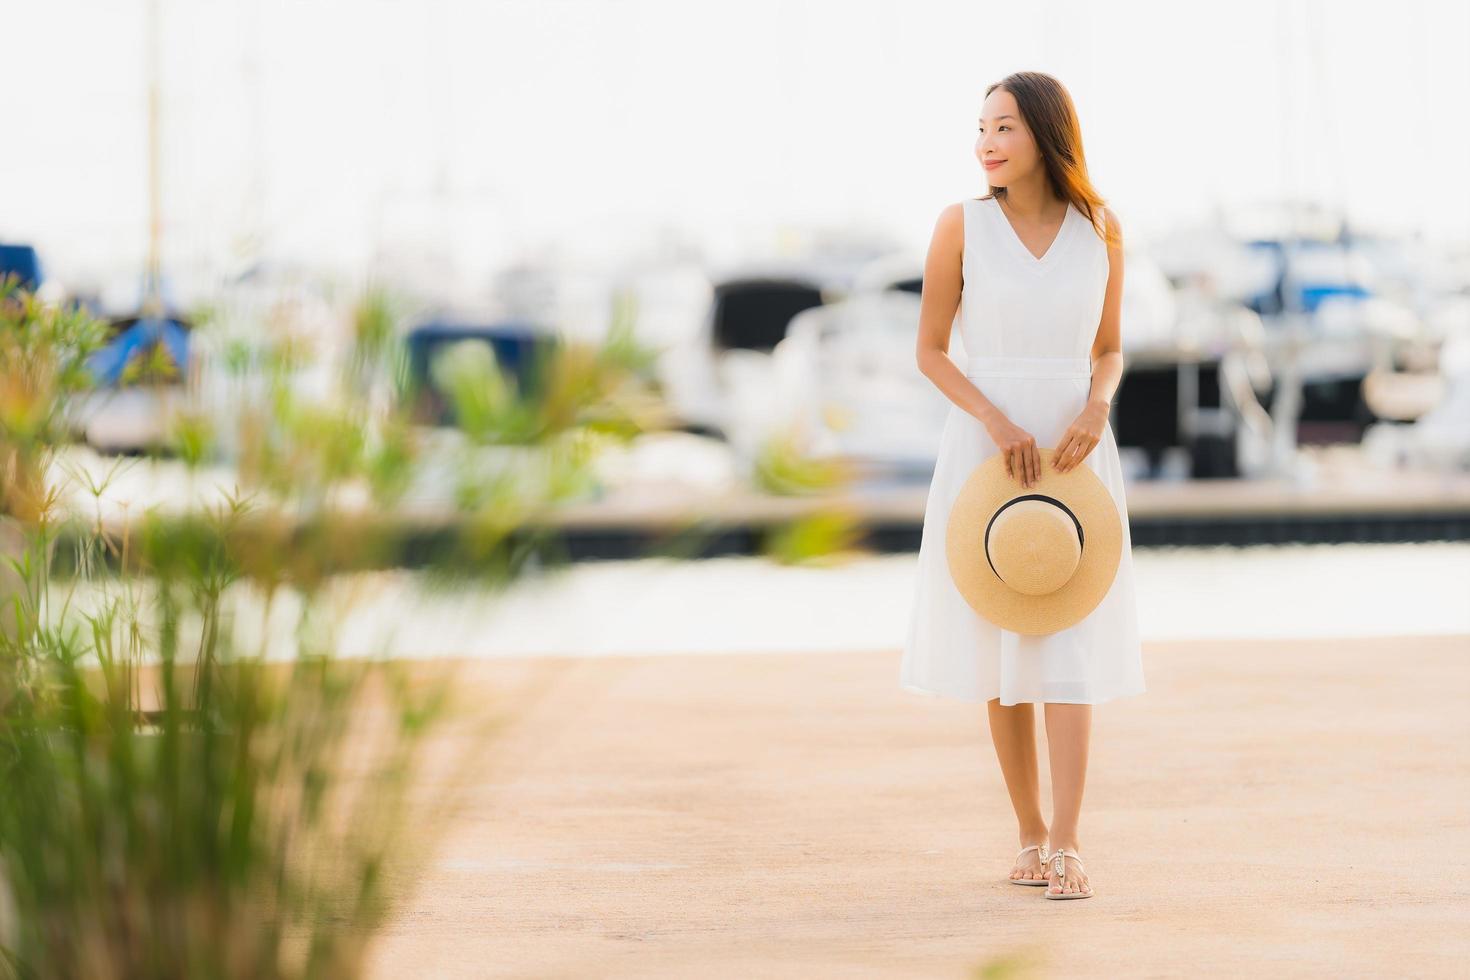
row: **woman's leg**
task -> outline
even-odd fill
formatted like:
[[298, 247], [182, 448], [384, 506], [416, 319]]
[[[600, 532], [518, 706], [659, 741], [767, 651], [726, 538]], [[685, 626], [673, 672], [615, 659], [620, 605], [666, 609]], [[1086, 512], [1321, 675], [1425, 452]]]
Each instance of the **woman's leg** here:
[[[1078, 828], [1088, 760], [1093, 705], [1051, 702], [1045, 705], [1045, 716], [1053, 794], [1053, 815], [1050, 841], [1052, 852], [1063, 848], [1080, 853]], [[1076, 862], [1066, 861], [1064, 879], [1062, 891], [1086, 891], [1087, 875], [1077, 868]]]
[[[1009, 706], [1002, 706], [998, 697], [987, 702], [992, 739], [1018, 821], [1020, 847], [1047, 841], [1047, 827], [1041, 812], [1035, 722], [1032, 703], [1024, 702]], [[1038, 878], [1045, 877], [1037, 852], [1029, 852], [1012, 876]]]

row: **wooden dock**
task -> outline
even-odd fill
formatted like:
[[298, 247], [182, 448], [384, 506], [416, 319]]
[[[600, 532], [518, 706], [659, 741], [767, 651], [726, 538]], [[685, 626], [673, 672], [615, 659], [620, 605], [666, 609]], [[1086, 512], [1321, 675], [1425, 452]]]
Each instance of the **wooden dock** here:
[[[1313, 451], [1309, 480], [1251, 480], [1132, 481], [1126, 487], [1131, 536], [1135, 547], [1470, 540], [1470, 472], [1385, 471], [1368, 466], [1351, 446]], [[557, 555], [568, 560], [623, 559], [674, 553], [690, 558], [760, 553], [769, 535], [803, 519], [825, 514], [843, 514], [866, 548], [883, 554], [918, 550], [929, 482], [855, 488], [843, 493], [780, 497], [740, 487], [713, 494], [708, 488], [666, 481], [625, 484], [595, 500], [558, 506], [527, 525], [526, 535], [557, 538]], [[403, 539], [407, 565], [423, 560], [460, 529], [464, 516], [442, 502], [412, 501], [373, 519]], [[148, 471], [118, 493], [132, 495], [126, 508], [113, 508], [107, 523], [115, 532], [154, 502], [181, 512], [188, 508], [177, 491], [183, 469], [176, 462], [139, 460]]]
[[[1364, 465], [1356, 450], [1323, 449], [1311, 453], [1314, 476], [1308, 480], [1245, 480], [1135, 481], [1126, 486], [1133, 545], [1145, 547], [1309, 543], [1470, 540], [1470, 473], [1387, 472]], [[631, 557], [650, 540], [686, 528], [700, 528], [707, 537], [707, 554], [753, 553], [763, 533], [816, 513], [845, 511], [864, 528], [867, 545], [878, 552], [916, 551], [919, 546], [928, 482], [834, 495], [783, 498], [742, 490], [716, 496], [687, 494], [668, 487], [629, 489], [609, 499], [565, 508], [555, 518], [567, 533], [568, 547], [580, 557]]]

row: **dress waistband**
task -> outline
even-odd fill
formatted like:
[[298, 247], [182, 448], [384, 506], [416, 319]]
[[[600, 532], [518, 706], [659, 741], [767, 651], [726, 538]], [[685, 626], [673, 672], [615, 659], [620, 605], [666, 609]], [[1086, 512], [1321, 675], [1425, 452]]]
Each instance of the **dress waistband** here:
[[1091, 361], [1089, 357], [1012, 356], [976, 355], [967, 358], [965, 372], [966, 377], [1080, 378], [1091, 378]]

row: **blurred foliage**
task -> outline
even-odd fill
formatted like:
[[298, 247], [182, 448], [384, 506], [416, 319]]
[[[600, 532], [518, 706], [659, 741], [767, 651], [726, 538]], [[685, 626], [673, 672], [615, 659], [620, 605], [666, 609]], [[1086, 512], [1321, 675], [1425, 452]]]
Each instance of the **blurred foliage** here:
[[476, 445], [534, 445], [572, 429], [600, 432], [625, 439], [658, 426], [666, 413], [640, 370], [644, 360], [655, 355], [623, 338], [621, 329], [615, 329], [602, 346], [566, 340], [541, 348], [533, 355], [526, 390], [522, 390], [515, 375], [500, 364], [493, 347], [483, 341], [466, 339], [437, 352], [430, 367], [432, 383], [451, 405], [454, 422]]
[[864, 531], [860, 515], [846, 508], [828, 507], [778, 526], [766, 535], [764, 550], [767, 556], [786, 564], [808, 564], [834, 561], [858, 549], [864, 538]]
[[215, 424], [208, 414], [192, 408], [180, 408], [173, 416], [171, 433], [173, 446], [180, 458], [191, 468], [200, 466], [213, 455], [216, 441]]
[[[105, 337], [106, 325], [79, 312], [50, 308], [8, 285], [0, 296], [0, 791], [0, 977], [345, 977], [359, 974], [367, 945], [416, 876], [455, 798], [455, 781], [419, 793], [427, 737], [446, 721], [453, 676], [423, 682], [389, 661], [346, 661], [336, 655], [334, 590], [358, 571], [414, 562], [440, 584], [506, 584], [558, 546], [557, 509], [596, 494], [594, 462], [600, 450], [662, 425], [667, 416], [654, 386], [656, 352], [635, 342], [632, 299], [620, 294], [609, 336], [599, 346], [562, 340], [540, 349], [524, 390], [484, 343], [453, 348], [433, 363], [431, 380], [453, 408], [455, 429], [417, 421], [402, 327], [406, 304], [378, 285], [366, 288], [341, 321], [347, 345], [327, 388], [299, 383], [318, 358], [312, 330], [293, 319], [303, 304], [284, 300], [215, 345], [232, 394], [223, 415], [187, 398], [168, 424], [168, 447], [195, 477], [205, 463], [227, 453], [240, 482], [211, 508], [110, 518], [101, 503], [120, 467], [101, 477], [73, 467], [67, 489], [47, 474], [70, 404], [91, 381], [83, 364]], [[759, 486], [775, 494], [822, 494], [847, 479], [844, 465], [809, 459], [790, 435], [771, 441], [755, 467]], [[779, 561], [809, 561], [853, 547], [858, 532], [851, 513], [812, 513], [771, 531], [764, 543]], [[449, 518], [435, 525], [413, 508], [415, 488], [448, 489]], [[197, 330], [219, 330], [243, 318], [223, 303], [209, 307]], [[242, 616], [260, 615], [259, 643], [242, 649]], [[63, 493], [80, 486], [91, 516]], [[718, 527], [688, 528], [685, 541]]]
[[63, 440], [66, 423], [65, 412], [75, 395], [90, 387], [91, 380], [85, 360], [102, 345], [107, 326], [80, 309], [69, 310], [39, 302], [31, 293], [21, 290], [13, 274], [0, 281], [0, 512], [29, 523], [36, 520], [46, 505], [45, 471], [56, 444]]
[[[94, 576], [95, 598], [64, 616], [25, 616], [19, 629], [0, 636], [0, 858], [0, 977], [332, 977], [358, 974], [367, 939], [384, 920], [398, 885], [420, 864], [444, 814], [418, 804], [409, 792], [424, 738], [446, 705], [448, 682], [418, 687], [391, 661], [339, 661], [307, 640], [290, 664], [270, 664], [264, 653], [235, 650], [227, 590], [246, 570], [228, 550], [216, 547], [243, 509], [237, 506], [212, 514], [217, 533], [192, 543], [177, 534], [139, 550], [147, 575]], [[44, 563], [51, 526], [43, 520], [27, 558]], [[99, 538], [93, 548], [130, 547]]]
[[1023, 952], [1003, 954], [990, 957], [971, 968], [970, 973], [973, 980], [1008, 980], [1045, 975], [1046, 971], [1046, 958], [1036, 950], [1028, 947]]
[[[417, 681], [392, 662], [337, 658], [325, 595], [346, 575], [403, 561], [413, 523], [388, 512], [428, 470], [431, 429], [413, 423], [400, 387], [405, 363], [397, 301], [374, 287], [349, 312], [349, 348], [333, 391], [308, 394], [295, 382], [312, 360], [312, 345], [277, 311], [257, 340], [226, 340], [217, 347], [239, 389], [224, 418], [189, 403], [169, 420], [169, 450], [193, 470], [233, 445], [240, 485], [212, 508], [175, 514], [152, 511], [114, 525], [100, 503], [113, 476], [65, 470], [95, 504], [87, 521], [46, 478], [69, 397], [85, 388], [84, 359], [104, 337], [105, 325], [7, 291], [0, 329], [0, 420], [8, 470], [0, 554], [11, 577], [0, 585], [8, 616], [0, 633], [0, 950], [0, 977], [339, 977], [359, 974], [365, 949], [435, 841], [458, 783], [414, 793], [427, 735], [445, 720], [454, 677]], [[544, 364], [544, 384], [528, 396], [498, 383], [495, 366], [468, 351], [443, 370], [465, 424], [459, 451], [444, 451], [459, 513], [433, 556], [443, 579], [511, 580], [553, 532], [552, 508], [594, 489], [590, 465], [601, 445], [637, 434], [647, 408], [637, 372], [646, 355], [617, 334], [602, 348], [563, 344]], [[258, 648], [238, 649], [242, 611], [263, 608]], [[54, 574], [57, 540], [67, 541], [70, 579]], [[291, 656], [284, 661], [274, 620], [287, 615]]]
[[789, 428], [777, 432], [763, 443], [754, 463], [754, 479], [758, 487], [770, 493], [782, 495], [799, 495], [832, 492], [841, 488], [852, 479], [853, 470], [850, 464], [839, 458], [817, 458], [808, 454], [796, 428]]
[[364, 388], [370, 385], [373, 374], [391, 358], [394, 350], [398, 319], [401, 313], [393, 296], [384, 286], [374, 284], [367, 288], [352, 312], [352, 333], [350, 353], [346, 363], [348, 384]]
[[150, 345], [143, 351], [129, 358], [124, 367], [118, 382], [119, 386], [144, 385], [157, 385], [175, 382], [180, 379], [180, 368], [165, 345], [160, 343]]

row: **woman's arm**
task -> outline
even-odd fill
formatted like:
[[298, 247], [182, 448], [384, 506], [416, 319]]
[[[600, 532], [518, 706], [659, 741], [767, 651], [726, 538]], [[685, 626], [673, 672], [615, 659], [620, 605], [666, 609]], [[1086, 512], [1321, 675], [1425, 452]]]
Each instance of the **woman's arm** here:
[[1029, 489], [1040, 477], [1040, 455], [1034, 436], [1013, 423], [965, 376], [964, 371], [946, 354], [962, 290], [963, 203], [956, 203], [945, 208], [937, 221], [925, 266], [916, 355], [919, 369], [954, 403], [980, 421], [1006, 461], [1007, 473]]
[[947, 353], [962, 290], [962, 258], [964, 227], [963, 202], [946, 206], [937, 220], [925, 264], [916, 350], [917, 367], [948, 398], [988, 427], [1000, 417], [999, 411], [964, 374]]
[[1120, 318], [1123, 271], [1121, 228], [1111, 209], [1104, 209], [1104, 219], [1108, 228], [1116, 232], [1117, 244], [1108, 245], [1109, 272], [1102, 315], [1091, 351], [1092, 367], [1091, 384], [1087, 402], [1055, 447], [1053, 466], [1059, 472], [1067, 472], [1085, 459], [1100, 442], [1106, 429], [1112, 399], [1122, 378], [1124, 363], [1121, 348]]
[[1104, 208], [1104, 217], [1108, 228], [1116, 234], [1117, 244], [1108, 246], [1109, 271], [1101, 319], [1091, 351], [1092, 362], [1092, 379], [1088, 402], [1099, 404], [1107, 411], [1123, 376], [1124, 368], [1121, 340], [1121, 303], [1124, 273], [1124, 264], [1121, 226], [1111, 208]]

